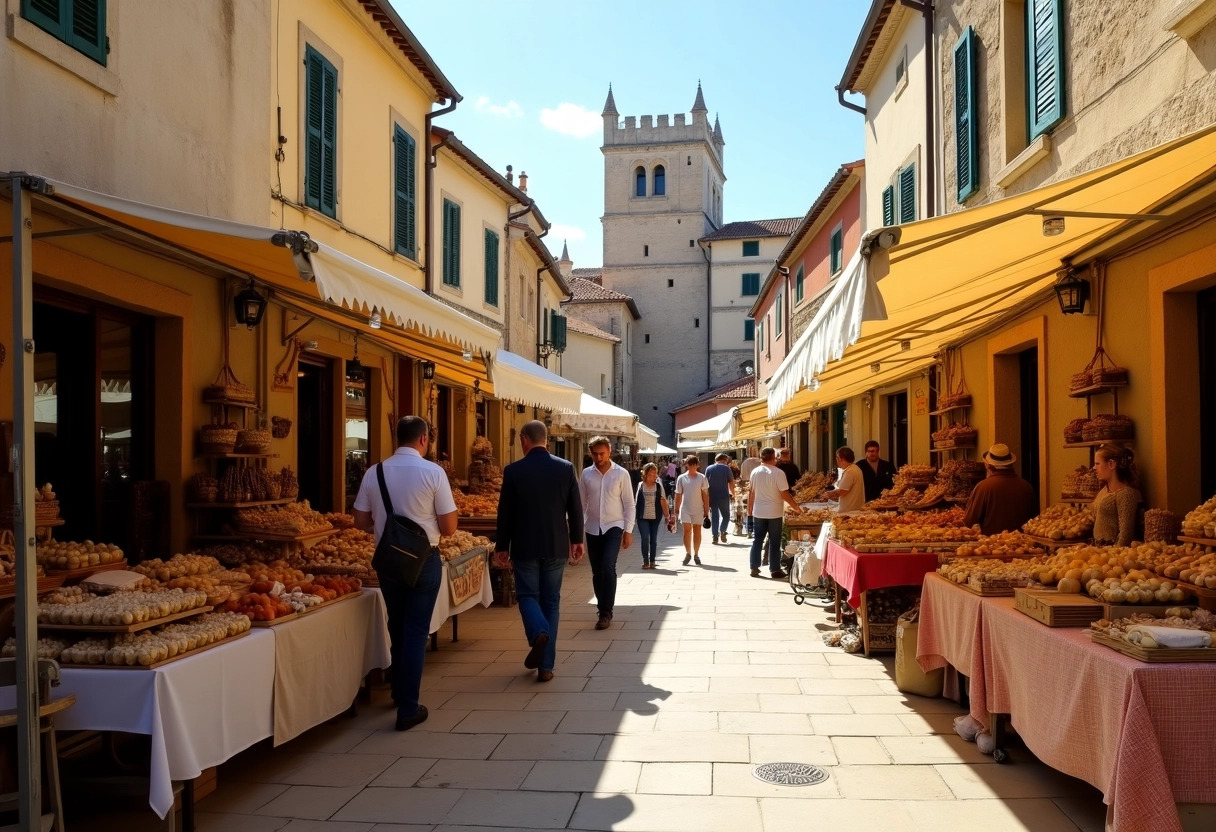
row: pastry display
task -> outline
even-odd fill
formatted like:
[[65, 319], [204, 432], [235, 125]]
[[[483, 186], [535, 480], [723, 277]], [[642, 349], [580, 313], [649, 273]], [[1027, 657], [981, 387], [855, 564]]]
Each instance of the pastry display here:
[[236, 512], [235, 522], [242, 531], [251, 534], [262, 533], [276, 535], [296, 536], [332, 529], [330, 523], [319, 513], [311, 509], [308, 500], [277, 507], [270, 506], [241, 509]]
[[82, 625], [127, 625], [147, 622], [206, 605], [207, 595], [201, 591], [177, 589], [148, 592], [114, 593], [106, 596], [98, 596], [85, 593], [65, 603], [56, 603], [54, 593], [38, 605], [38, 619], [40, 623]]
[[478, 547], [492, 548], [489, 538], [482, 536], [477, 536], [465, 531], [459, 530], [452, 535], [442, 537], [439, 544], [440, 554], [443, 560], [451, 560]]
[[1093, 499], [1100, 489], [1100, 484], [1094, 471], [1091, 466], [1079, 466], [1065, 475], [1062, 486], [1062, 496], [1066, 498], [1087, 499]]
[[819, 472], [807, 471], [790, 488], [795, 500], [800, 503], [817, 502], [822, 501], [824, 492], [831, 488], [829, 475]]
[[145, 561], [132, 567], [132, 571], [163, 582], [187, 576], [204, 575], [219, 571], [221, 566], [218, 560], [209, 556], [198, 554], [178, 554], [166, 561], [157, 558]]
[[1201, 537], [1216, 538], [1216, 496], [1213, 497], [1189, 512], [1183, 518], [1181, 526], [1183, 534], [1190, 537]]
[[52, 540], [38, 546], [36, 555], [37, 563], [49, 570], [73, 570], [117, 563], [125, 559], [122, 550], [114, 544], [96, 543], [90, 540], [79, 542], [61, 542]]
[[1094, 521], [1089, 506], [1078, 507], [1060, 503], [1050, 507], [1039, 515], [1026, 522], [1022, 528], [1026, 533], [1053, 540], [1079, 540], [1086, 539], [1091, 535]]

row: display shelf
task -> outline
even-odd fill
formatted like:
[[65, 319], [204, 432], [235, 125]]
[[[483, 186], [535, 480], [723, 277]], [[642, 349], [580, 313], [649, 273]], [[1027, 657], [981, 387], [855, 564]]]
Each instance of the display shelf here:
[[223, 638], [201, 647], [181, 653], [167, 659], [147, 665], [82, 664], [68, 663], [61, 663], [60, 668], [107, 670], [153, 670], [173, 662], [190, 657], [249, 635], [252, 630], [246, 630], [236, 635]]
[[194, 509], [237, 509], [270, 506], [284, 505], [296, 502], [295, 498], [282, 498], [273, 500], [233, 502], [228, 503], [220, 502], [197, 502], [187, 503], [187, 508]]
[[1080, 545], [1084, 545], [1090, 542], [1090, 538], [1078, 539], [1056, 539], [1029, 534], [1025, 534], [1026, 537], [1052, 551], [1057, 549]]
[[242, 408], [248, 410], [256, 410], [260, 408], [256, 403], [220, 397], [209, 398], [203, 397], [204, 404], [210, 405]]
[[1133, 442], [1133, 439], [1110, 439], [1105, 439], [1062, 444], [1065, 449], [1087, 449], [1099, 447], [1105, 444], [1129, 444]]
[[[36, 594], [40, 595], [48, 593], [61, 586], [64, 580], [63, 573], [56, 575], [41, 575], [36, 577]], [[10, 576], [0, 581], [0, 599], [15, 598], [16, 584], [15, 577]]]
[[203, 453], [199, 454], [200, 457], [218, 459], [261, 459], [276, 458], [280, 455], [276, 453], [242, 453], [231, 452], [227, 453]]
[[977, 448], [977, 446], [974, 442], [970, 444], [954, 444], [947, 447], [936, 447], [930, 449], [930, 453], [944, 453], [959, 450], [973, 450]]
[[1091, 505], [1096, 496], [1094, 497], [1090, 497], [1086, 498], [1082, 497], [1068, 496], [1062, 496], [1059, 501], [1061, 503], [1075, 505]]
[[125, 559], [113, 563], [94, 565], [71, 570], [59, 570], [44, 565], [44, 569], [49, 576], [61, 577], [65, 584], [78, 582], [94, 574], [109, 571], [126, 570], [128, 566]]
[[1117, 389], [1129, 386], [1128, 381], [1122, 382], [1111, 382], [1093, 385], [1069, 391], [1068, 395], [1072, 398], [1088, 398], [1088, 397], [1116, 391]]
[[1182, 543], [1191, 543], [1211, 548], [1216, 548], [1216, 538], [1197, 537], [1180, 535], [1176, 539]]
[[961, 405], [957, 405], [933, 411], [928, 414], [930, 416], [939, 416], [956, 411], [971, 409], [972, 403]]
[[35, 528], [48, 528], [57, 527], [65, 525], [66, 521], [63, 517], [57, 517], [50, 520], [40, 521], [35, 521]]
[[257, 531], [245, 531], [228, 534], [194, 534], [193, 539], [202, 541], [209, 540], [227, 541], [242, 540], [288, 543], [306, 543], [315, 542], [338, 533], [341, 530], [332, 528], [327, 530], [322, 530], [295, 535], [279, 534]]
[[48, 630], [85, 633], [93, 632], [100, 633], [132, 633], [182, 619], [192, 617], [212, 611], [214, 607], [209, 605], [205, 605], [166, 616], [137, 623], [112, 625], [98, 624], [64, 624], [39, 622], [37, 626], [41, 630]]

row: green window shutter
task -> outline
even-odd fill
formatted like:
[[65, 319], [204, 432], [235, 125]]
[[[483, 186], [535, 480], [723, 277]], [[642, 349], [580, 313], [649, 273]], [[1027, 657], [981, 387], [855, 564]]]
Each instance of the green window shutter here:
[[68, 6], [69, 0], [22, 0], [21, 13], [23, 17], [62, 41], [67, 42], [67, 28]]
[[977, 115], [975, 102], [977, 77], [976, 62], [976, 37], [973, 27], [967, 26], [954, 48], [954, 119], [956, 155], [957, 201], [961, 204], [978, 190], [979, 168]]
[[882, 191], [882, 208], [883, 224], [885, 228], [895, 224], [894, 187], [889, 186]]
[[916, 196], [916, 173], [915, 162], [900, 170], [899, 175], [899, 223], [913, 222], [917, 219]]
[[106, 0], [67, 0], [70, 10], [67, 43], [82, 53], [104, 66], [107, 58], [106, 15]]
[[499, 284], [498, 264], [499, 258], [499, 238], [496, 232], [486, 229], [484, 233], [485, 239], [485, 302], [494, 306], [498, 306]]
[[775, 323], [775, 334], [780, 335], [782, 331], [783, 311], [783, 297], [782, 293], [778, 293], [776, 297], [775, 310], [775, 314], [776, 318]]
[[742, 244], [742, 256], [746, 257], [751, 256], [759, 256], [759, 240], [755, 241], [744, 241]]
[[834, 274], [840, 271], [843, 265], [842, 259], [843, 249], [843, 229], [838, 229], [832, 233], [830, 240], [830, 265], [831, 273]]
[[397, 252], [415, 260], [417, 253], [416, 210], [416, 141], [399, 126], [395, 126], [393, 139], [394, 167], [394, 247]]
[[752, 319], [745, 319], [744, 324], [744, 341], [755, 341], [755, 321]]
[[1029, 141], [1053, 128], [1065, 116], [1063, 16], [1063, 0], [1027, 0], [1027, 84]]
[[307, 205], [331, 217], [336, 217], [336, 142], [337, 72], [335, 67], [316, 50], [309, 46], [306, 50], [306, 140], [305, 201]]
[[754, 296], [759, 294], [759, 289], [760, 277], [759, 273], [743, 273], [742, 280], [741, 294], [745, 296]]
[[796, 303], [801, 302], [804, 298], [804, 284], [805, 280], [804, 269], [802, 265], [800, 265], [796, 274], [795, 285], [795, 291]]
[[555, 350], [560, 353], [565, 351], [567, 344], [567, 339], [566, 318], [553, 309], [550, 314], [551, 323], [549, 328], [550, 332], [549, 340]]
[[443, 271], [443, 283], [449, 286], [460, 287], [461, 235], [461, 207], [452, 201], [445, 199], [443, 203], [443, 249], [442, 253]]

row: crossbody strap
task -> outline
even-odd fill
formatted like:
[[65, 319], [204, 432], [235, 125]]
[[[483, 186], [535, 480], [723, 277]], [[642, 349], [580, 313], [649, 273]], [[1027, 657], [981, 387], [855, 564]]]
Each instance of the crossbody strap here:
[[397, 513], [393, 507], [383, 471], [383, 462], [376, 465], [378, 482], [387, 518], [396, 517], [404, 522], [408, 529], [424, 536], [428, 536], [426, 530], [414, 520], [405, 515]]

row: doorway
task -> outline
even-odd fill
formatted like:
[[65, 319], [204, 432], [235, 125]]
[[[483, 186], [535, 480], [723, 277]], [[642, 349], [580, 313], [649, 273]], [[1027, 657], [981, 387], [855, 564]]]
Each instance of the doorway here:
[[848, 445], [848, 414], [847, 403], [839, 403], [831, 407], [831, 432], [832, 442], [829, 459], [833, 460], [832, 464], [834, 467], [835, 451], [839, 448]]
[[898, 469], [908, 463], [908, 395], [906, 391], [887, 396], [887, 421], [886, 454], [889, 461]]
[[315, 511], [328, 512], [333, 510], [334, 434], [334, 392], [333, 365], [331, 360], [312, 355], [302, 355], [299, 360], [297, 394], [297, 453], [299, 498], [308, 500]]
[[1039, 426], [1040, 422], [1039, 403], [1038, 348], [1032, 347], [1018, 353], [1019, 369], [1020, 428], [1019, 432], [1020, 446], [1021, 476], [1031, 483], [1040, 499], [1040, 464], [1039, 453], [1040, 443]]
[[1216, 493], [1216, 382], [1211, 381], [1216, 370], [1216, 288], [1197, 293], [1197, 304], [1199, 363], [1199, 415], [1200, 419], [1199, 442], [1199, 469], [1201, 473], [1201, 499], [1205, 499]]

